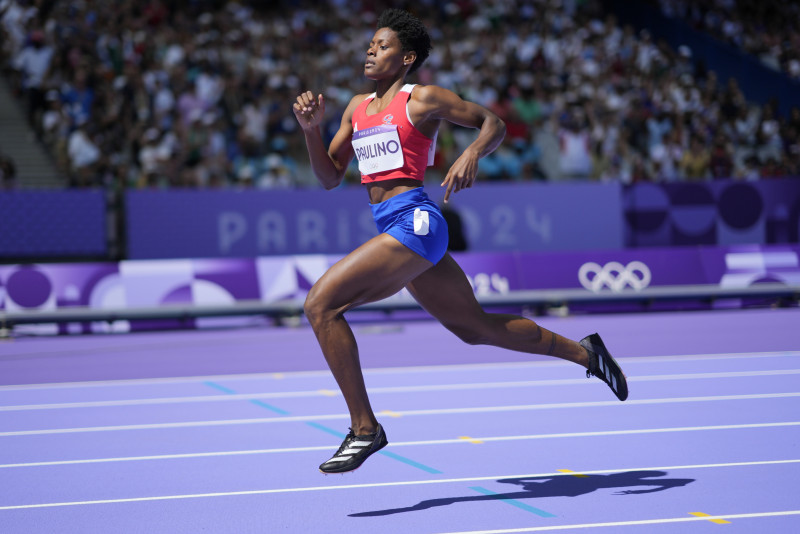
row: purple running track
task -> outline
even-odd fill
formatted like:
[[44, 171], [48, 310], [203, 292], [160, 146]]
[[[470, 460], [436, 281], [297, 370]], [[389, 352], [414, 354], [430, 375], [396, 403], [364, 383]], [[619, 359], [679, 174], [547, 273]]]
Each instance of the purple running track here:
[[[193, 331], [144, 332], [135, 334], [17, 338], [0, 343], [0, 384], [33, 383], [293, 371], [326, 368], [314, 336], [307, 326], [295, 328], [264, 328]], [[732, 310], [708, 312], [590, 315], [563, 318], [549, 317], [535, 318], [540, 325], [576, 340], [594, 332], [599, 332], [615, 357], [734, 352], [766, 352], [800, 347], [800, 309]], [[358, 339], [363, 367], [452, 364], [500, 361], [530, 361], [532, 356], [489, 347], [467, 347], [435, 321], [420, 321], [407, 323], [357, 324], [352, 327]]]
[[334, 451], [350, 423], [345, 407], [308, 327], [249, 329], [16, 339], [0, 345], [0, 524], [4, 533], [97, 532], [334, 533], [365, 529], [391, 533], [531, 532], [576, 529], [603, 532], [698, 532], [721, 527], [728, 532], [789, 532], [800, 528], [800, 513], [794, 483], [800, 472], [800, 309], [780, 309], [626, 315], [598, 315], [539, 319], [540, 324], [574, 339], [599, 331], [629, 377], [631, 399], [620, 404], [600, 381], [586, 379], [579, 368], [566, 362], [462, 344], [435, 322], [354, 325], [374, 409], [387, 430], [390, 445], [351, 475], [322, 476], [315, 468]]

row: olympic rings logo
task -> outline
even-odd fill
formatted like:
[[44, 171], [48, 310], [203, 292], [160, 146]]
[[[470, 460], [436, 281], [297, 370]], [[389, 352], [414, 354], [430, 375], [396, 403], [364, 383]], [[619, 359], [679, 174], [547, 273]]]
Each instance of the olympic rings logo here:
[[651, 272], [647, 265], [640, 261], [632, 261], [626, 265], [613, 261], [601, 266], [593, 262], [583, 263], [578, 272], [578, 278], [583, 287], [596, 293], [607, 287], [613, 292], [621, 292], [627, 285], [636, 291], [639, 291], [649, 286], [652, 277]]

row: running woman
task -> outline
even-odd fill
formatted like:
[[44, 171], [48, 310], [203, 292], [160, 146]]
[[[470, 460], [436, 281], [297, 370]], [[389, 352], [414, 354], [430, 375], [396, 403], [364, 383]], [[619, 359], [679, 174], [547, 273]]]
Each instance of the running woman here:
[[476, 138], [454, 162], [442, 182], [445, 203], [452, 194], [471, 187], [475, 181], [479, 159], [493, 152], [505, 137], [505, 124], [494, 113], [441, 87], [406, 84], [406, 76], [418, 70], [431, 51], [430, 36], [421, 21], [405, 11], [389, 8], [378, 18], [377, 29], [366, 51], [364, 75], [375, 82], [375, 93], [353, 96], [343, 115], [340, 127], [326, 151], [320, 128], [325, 110], [325, 97], [306, 91], [298, 96], [292, 108], [305, 136], [311, 167], [319, 182], [328, 190], [339, 186], [350, 163], [356, 157], [379, 234], [333, 265], [310, 290], [303, 309], [347, 404], [351, 419], [350, 432], [334, 455], [318, 467], [324, 473], [339, 473], [357, 469], [369, 456], [387, 445], [386, 435], [371, 408], [361, 368], [357, 343], [344, 315], [349, 310], [363, 304], [384, 299], [405, 287], [423, 308], [468, 345], [485, 344], [528, 353], [549, 355], [576, 363], [608, 384], [620, 400], [626, 400], [628, 392], [625, 376], [596, 333], [576, 342], [550, 331], [521, 316], [485, 312], [476, 299], [467, 277], [447, 251], [448, 231], [439, 207], [427, 197], [422, 187], [426, 167], [431, 164], [436, 135], [442, 121], [479, 130]]

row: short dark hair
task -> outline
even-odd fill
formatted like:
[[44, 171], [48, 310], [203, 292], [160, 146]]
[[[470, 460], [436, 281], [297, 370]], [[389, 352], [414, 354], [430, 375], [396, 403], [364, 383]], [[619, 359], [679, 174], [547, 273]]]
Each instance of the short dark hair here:
[[428, 57], [432, 48], [430, 36], [425, 26], [418, 18], [404, 10], [398, 9], [387, 9], [381, 13], [377, 23], [377, 28], [389, 28], [397, 34], [404, 51], [415, 51], [418, 57], [409, 70], [409, 74], [417, 70]]

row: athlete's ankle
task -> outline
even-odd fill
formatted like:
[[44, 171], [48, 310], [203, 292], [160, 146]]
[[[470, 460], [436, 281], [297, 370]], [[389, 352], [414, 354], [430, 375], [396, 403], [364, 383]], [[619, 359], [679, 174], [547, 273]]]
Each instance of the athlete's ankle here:
[[360, 436], [372, 434], [377, 431], [378, 424], [376, 421], [375, 423], [357, 424], [354, 423], [351, 429], [355, 435]]
[[587, 369], [590, 369], [591, 356], [589, 352], [586, 348], [579, 344], [578, 345], [581, 351], [581, 355], [575, 362]]

